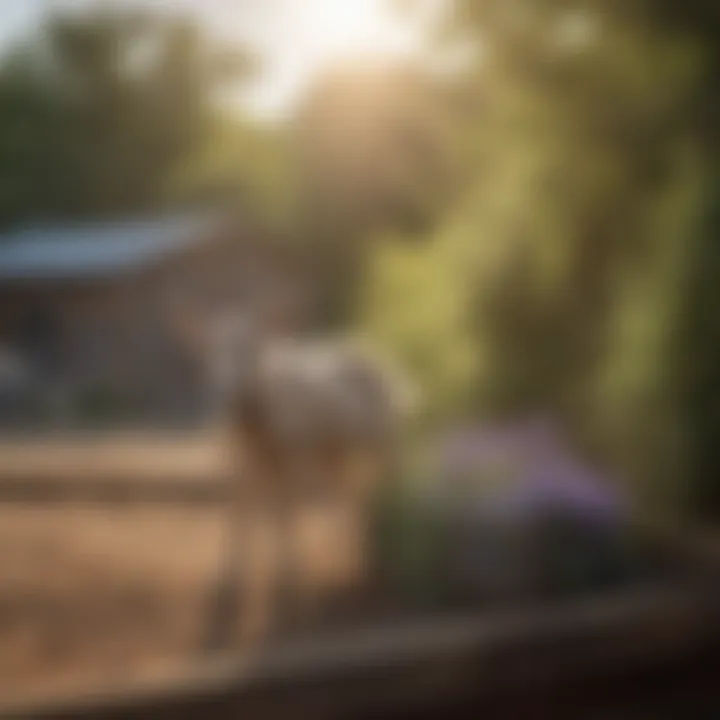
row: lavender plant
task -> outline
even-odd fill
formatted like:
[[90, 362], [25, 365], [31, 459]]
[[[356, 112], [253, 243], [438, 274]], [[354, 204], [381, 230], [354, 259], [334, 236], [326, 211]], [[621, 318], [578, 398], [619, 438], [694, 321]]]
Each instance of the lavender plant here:
[[534, 419], [501, 426], [467, 426], [447, 432], [434, 447], [424, 475], [405, 484], [405, 492], [394, 498], [394, 510], [386, 515], [386, 557], [390, 557], [403, 587], [426, 598], [504, 599], [575, 590], [590, 590], [625, 580], [631, 574], [631, 507], [613, 480], [579, 458], [551, 421]]

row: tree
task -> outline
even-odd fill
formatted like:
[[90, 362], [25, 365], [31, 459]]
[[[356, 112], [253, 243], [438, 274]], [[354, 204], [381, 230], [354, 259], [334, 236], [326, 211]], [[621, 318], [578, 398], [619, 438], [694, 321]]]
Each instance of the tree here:
[[69, 218], [136, 213], [157, 209], [167, 202], [172, 179], [205, 141], [215, 109], [216, 92], [230, 82], [243, 78], [244, 60], [210, 45], [190, 19], [143, 12], [124, 13], [99, 9], [79, 15], [51, 15], [39, 37], [22, 41], [0, 72], [0, 222], [5, 224], [34, 217]]
[[[483, 46], [483, 62], [465, 74], [466, 92], [483, 100], [469, 103], [473, 119], [463, 140], [467, 183], [457, 202], [441, 215], [439, 231], [426, 234], [426, 243], [445, 247], [425, 254], [437, 273], [448, 273], [441, 283], [462, 307], [454, 312], [472, 320], [475, 367], [463, 376], [464, 393], [456, 386], [454, 396], [474, 397], [476, 411], [521, 412], [539, 408], [554, 411], [634, 482], [644, 497], [675, 503], [686, 490], [679, 474], [686, 449], [682, 361], [686, 323], [684, 314], [697, 220], [706, 201], [712, 165], [706, 141], [714, 125], [709, 79], [715, 50], [708, 50], [707, 28], [670, 23], [668, 3], [534, 0], [459, 2], [445, 35], [469, 37]], [[435, 362], [441, 366], [452, 345], [466, 346], [467, 319], [454, 324], [454, 339], [438, 333]], [[371, 303], [370, 326], [394, 311]], [[437, 263], [438, 252], [458, 257], [451, 265]], [[403, 330], [397, 327], [390, 341], [403, 348]], [[382, 294], [394, 298], [385, 277]], [[434, 398], [438, 406], [449, 408], [442, 398]], [[404, 270], [394, 280], [400, 288]]]
[[454, 128], [457, 101], [452, 88], [438, 83], [420, 68], [403, 66], [342, 67], [319, 78], [309, 92], [292, 123], [290, 136], [293, 150], [292, 170], [298, 192], [299, 222], [318, 277], [318, 282], [324, 289], [321, 303], [327, 322], [345, 322], [353, 315], [371, 247], [385, 232], [410, 231], [405, 237], [416, 235], [437, 216], [439, 207], [448, 202], [457, 183], [457, 164], [448, 135]]

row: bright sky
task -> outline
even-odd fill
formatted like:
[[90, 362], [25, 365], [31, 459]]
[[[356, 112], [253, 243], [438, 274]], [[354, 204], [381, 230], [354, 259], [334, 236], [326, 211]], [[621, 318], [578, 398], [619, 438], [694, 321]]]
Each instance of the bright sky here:
[[[276, 115], [288, 108], [313, 76], [320, 70], [348, 58], [405, 57], [419, 51], [427, 22], [431, 14], [445, 0], [425, 0], [426, 11], [414, 22], [393, 8], [393, 0], [146, 0], [140, 3], [157, 7], [178, 6], [189, 9], [201, 16], [212, 32], [231, 40], [247, 40], [260, 51], [265, 60], [264, 73], [251, 91], [250, 102], [253, 109], [263, 115]], [[78, 5], [93, 0], [0, 0], [0, 46], [37, 19], [44, 8]]]

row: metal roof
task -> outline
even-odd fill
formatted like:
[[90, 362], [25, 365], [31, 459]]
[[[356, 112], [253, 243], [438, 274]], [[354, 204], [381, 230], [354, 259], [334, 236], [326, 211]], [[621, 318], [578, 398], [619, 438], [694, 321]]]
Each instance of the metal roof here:
[[31, 280], [53, 280], [98, 279], [140, 270], [207, 240], [209, 231], [218, 225], [218, 217], [175, 215], [149, 219], [102, 223], [94, 223], [60, 227], [31, 227], [0, 235], [0, 282]]

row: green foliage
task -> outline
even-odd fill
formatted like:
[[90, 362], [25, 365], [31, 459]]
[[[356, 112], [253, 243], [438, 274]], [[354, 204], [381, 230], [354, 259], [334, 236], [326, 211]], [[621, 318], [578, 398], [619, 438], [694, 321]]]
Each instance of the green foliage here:
[[219, 200], [240, 207], [246, 215], [252, 214], [266, 226], [289, 234], [293, 234], [293, 224], [297, 215], [297, 199], [286, 138], [281, 130], [250, 121], [235, 113], [217, 111], [208, 125], [208, 131], [202, 141], [174, 176], [171, 193], [183, 201], [198, 202]]
[[681, 377], [684, 382], [684, 408], [688, 422], [689, 448], [687, 469], [693, 481], [687, 494], [687, 502], [700, 516], [717, 521], [720, 510], [720, 485], [718, 481], [720, 466], [720, 344], [716, 319], [720, 310], [720, 288], [718, 281], [720, 266], [720, 253], [718, 249], [717, 234], [720, 223], [720, 204], [717, 193], [720, 186], [715, 168], [714, 186], [710, 191], [711, 202], [698, 223], [699, 228], [691, 245], [691, 262], [688, 277], [688, 292], [685, 307], [687, 319], [681, 338], [684, 349], [680, 365]]
[[362, 302], [363, 284], [370, 254], [376, 240], [388, 233], [402, 233], [406, 239], [424, 233], [440, 209], [450, 202], [458, 183], [458, 157], [450, 134], [456, 129], [457, 101], [453, 89], [437, 82], [414, 67], [344, 68], [320, 77], [301, 104], [291, 128], [293, 178], [296, 184], [300, 226], [316, 269], [318, 285], [322, 288], [323, 320], [328, 324], [352, 321], [358, 304]]
[[[710, 277], [716, 242], [695, 243], [715, 169], [714, 86], [717, 36], [708, 26], [714, 11], [694, 2], [689, 18], [662, 2], [558, 2], [539, 0], [458, 2], [455, 16], [443, 33], [443, 41], [460, 36], [483, 45], [482, 61], [462, 78], [469, 116], [457, 130], [455, 143], [462, 148], [464, 189], [452, 205], [436, 208], [437, 226], [422, 234], [427, 245], [418, 251], [377, 249], [363, 315], [370, 330], [401, 354], [421, 378], [430, 407], [441, 414], [551, 410], [568, 420], [579, 435], [631, 480], [638, 495], [651, 507], [682, 509], [692, 493], [683, 470], [692, 454], [697, 412], [705, 417], [704, 454], [710, 459], [720, 400], [714, 360], [700, 362], [699, 356], [716, 358], [714, 334], [686, 316], [712, 318], [709, 307], [717, 307]], [[707, 291], [690, 311], [685, 298], [702, 288]], [[695, 346], [686, 342], [688, 325], [693, 327]], [[693, 387], [694, 409], [688, 406], [687, 388]], [[682, 24], [668, 22], [675, 13]]]
[[447, 598], [448, 588], [444, 582], [443, 567], [446, 551], [447, 532], [441, 515], [430, 508], [417, 493], [417, 484], [406, 482], [392, 485], [377, 497], [373, 515], [374, 524], [372, 537], [377, 569], [386, 591], [401, 598], [407, 603], [418, 606], [430, 606]]
[[148, 212], [166, 204], [175, 175], [206, 141], [213, 115], [216, 90], [242, 77], [244, 72], [225, 50], [210, 46], [193, 23], [183, 18], [158, 14], [97, 9], [83, 13], [51, 16], [40, 34], [21, 42], [0, 70], [0, 225], [35, 218], [80, 217]]
[[480, 359], [479, 349], [472, 331], [468, 310], [472, 297], [461, 257], [456, 251], [456, 240], [464, 240], [462, 235], [455, 237], [450, 230], [445, 236], [428, 240], [419, 248], [399, 242], [388, 242], [377, 249], [364, 289], [363, 310], [366, 333], [391, 350], [393, 355], [400, 358], [412, 379], [422, 389], [425, 408], [428, 413], [435, 415], [472, 407], [472, 389], [477, 383]]

